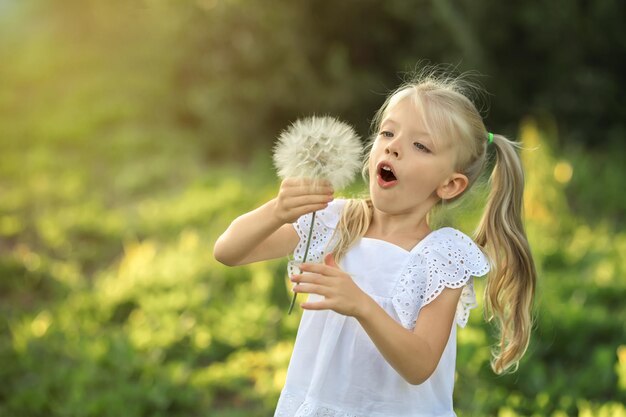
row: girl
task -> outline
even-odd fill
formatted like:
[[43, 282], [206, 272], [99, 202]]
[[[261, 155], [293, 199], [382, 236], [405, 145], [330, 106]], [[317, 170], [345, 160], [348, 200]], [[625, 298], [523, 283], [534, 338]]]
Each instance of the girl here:
[[[369, 196], [364, 199], [334, 199], [329, 183], [300, 179], [284, 179], [277, 197], [259, 208], [236, 219], [216, 242], [213, 255], [223, 264], [238, 265], [285, 256], [293, 252], [296, 260], [302, 261], [313, 210], [317, 212], [308, 262], [300, 265], [300, 271], [289, 268], [294, 292], [310, 294], [306, 301], [286, 379], [274, 417], [334, 416], [349, 417], [455, 416], [452, 403], [456, 352], [456, 325], [465, 327], [470, 309], [476, 307], [473, 279], [489, 273], [485, 291], [485, 301], [489, 319], [497, 318], [500, 339], [491, 364], [497, 374], [516, 368], [529, 343], [536, 273], [522, 223], [523, 172], [513, 141], [487, 131], [477, 109], [467, 97], [460, 78], [443, 77], [430, 71], [401, 86], [389, 96], [372, 121], [373, 131], [362, 173], [369, 182]], [[483, 170], [490, 147], [496, 155], [488, 200], [474, 239], [449, 226], [432, 231], [428, 220], [431, 209], [459, 199], [471, 188]]]

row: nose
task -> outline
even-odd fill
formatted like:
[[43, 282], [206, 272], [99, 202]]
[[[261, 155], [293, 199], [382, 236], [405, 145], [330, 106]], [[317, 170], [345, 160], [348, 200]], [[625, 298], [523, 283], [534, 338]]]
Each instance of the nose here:
[[385, 148], [385, 153], [388, 154], [393, 154], [396, 158], [399, 157], [399, 153], [397, 149], [398, 149], [399, 145], [397, 141], [398, 140], [394, 140], [390, 142], [389, 142]]

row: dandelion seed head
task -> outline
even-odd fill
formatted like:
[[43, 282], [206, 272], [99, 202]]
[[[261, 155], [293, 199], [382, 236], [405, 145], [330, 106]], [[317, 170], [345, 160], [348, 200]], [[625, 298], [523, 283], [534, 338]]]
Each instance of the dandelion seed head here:
[[335, 190], [341, 189], [351, 182], [361, 167], [363, 152], [361, 141], [351, 126], [334, 118], [327, 116], [318, 117], [313, 116], [296, 120], [291, 126], [281, 133], [274, 148], [273, 160], [279, 176], [283, 179], [290, 177], [302, 178], [325, 179], [329, 180]]

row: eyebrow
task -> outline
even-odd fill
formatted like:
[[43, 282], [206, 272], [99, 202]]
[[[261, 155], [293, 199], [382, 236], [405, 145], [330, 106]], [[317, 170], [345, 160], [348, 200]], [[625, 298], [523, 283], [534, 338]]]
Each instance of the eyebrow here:
[[[399, 125], [399, 123], [392, 119], [384, 119], [382, 123], [381, 122], [381, 126], [385, 124], [386, 123], [390, 123], [395, 125]], [[425, 131], [419, 131], [415, 130], [413, 132], [419, 135], [423, 135], [428, 136], [429, 140], [430, 139], [430, 135], [429, 132]]]
[[397, 125], [398, 123], [392, 119], [386, 118], [382, 121], [381, 125], [387, 122], [390, 123]]

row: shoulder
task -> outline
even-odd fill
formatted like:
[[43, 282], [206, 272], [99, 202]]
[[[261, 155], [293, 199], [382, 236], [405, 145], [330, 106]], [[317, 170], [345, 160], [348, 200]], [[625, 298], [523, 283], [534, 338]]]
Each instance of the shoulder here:
[[488, 258], [471, 238], [459, 230], [449, 227], [445, 227], [431, 232], [423, 241], [419, 248], [413, 255], [413, 261], [408, 266], [399, 280], [393, 296], [394, 307], [404, 327], [411, 329], [415, 327], [416, 319], [421, 308], [430, 303], [442, 293], [445, 288], [458, 289], [463, 287], [457, 306], [455, 315], [457, 324], [464, 326], [467, 321], [469, 310], [476, 305], [473, 287], [473, 278], [485, 275], [490, 269]]
[[425, 243], [422, 253], [426, 259], [430, 267], [450, 273], [454, 271], [461, 277], [467, 278], [467, 276], [484, 276], [490, 269], [490, 264], [489, 259], [484, 253], [480, 246], [469, 236], [457, 229], [450, 227], [445, 227], [433, 231]]

